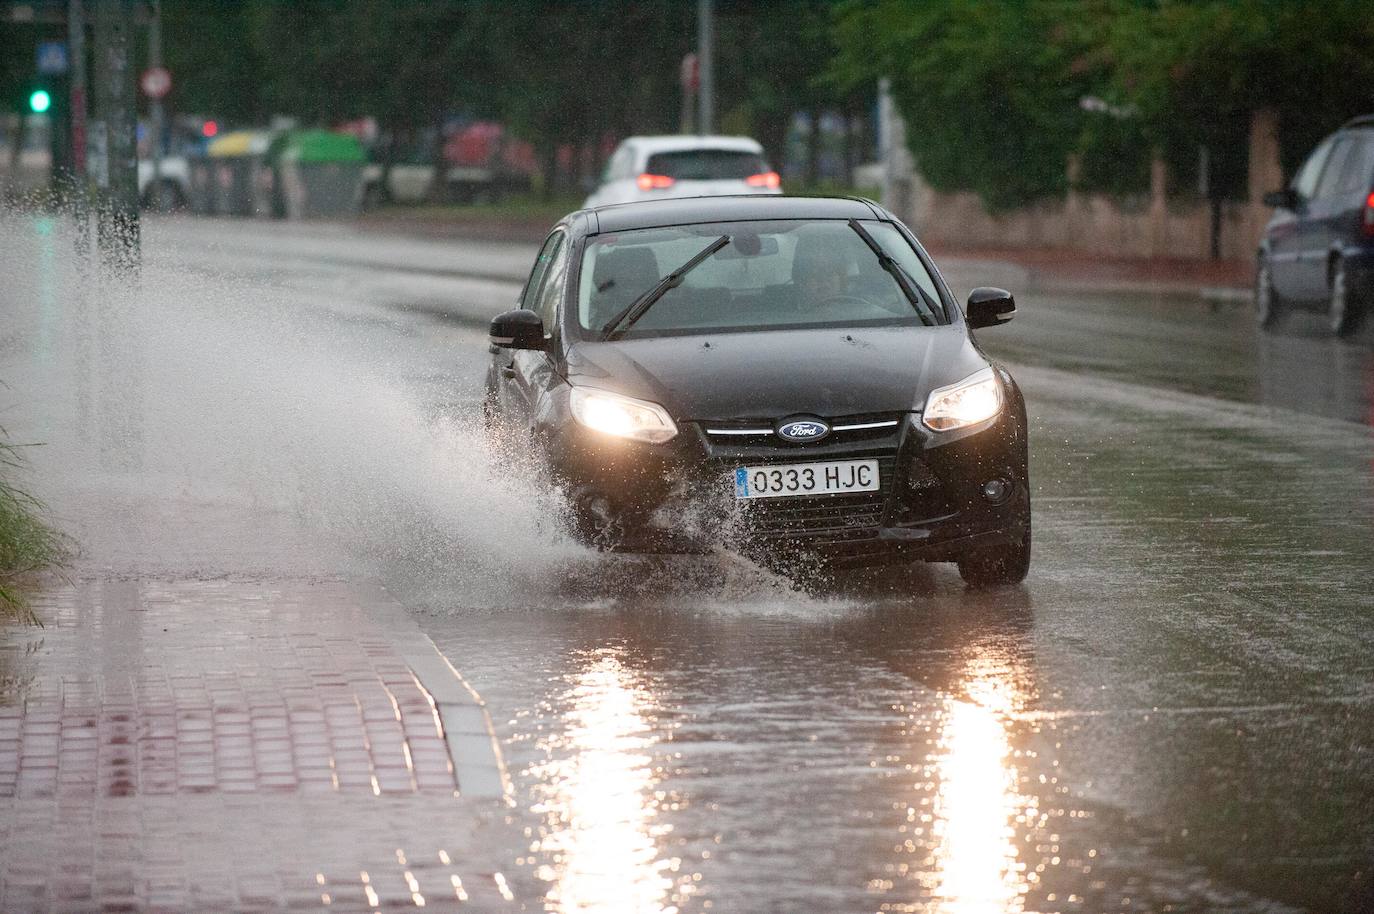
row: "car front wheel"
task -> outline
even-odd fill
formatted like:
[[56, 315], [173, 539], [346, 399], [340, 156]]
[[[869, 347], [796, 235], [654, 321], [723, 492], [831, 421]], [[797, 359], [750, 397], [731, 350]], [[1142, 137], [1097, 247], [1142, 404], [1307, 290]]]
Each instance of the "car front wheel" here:
[[989, 587], [1010, 585], [1020, 583], [1028, 575], [1031, 553], [1031, 530], [1028, 523], [1020, 540], [1005, 545], [975, 549], [959, 558], [957, 563], [961, 578], [972, 587]]

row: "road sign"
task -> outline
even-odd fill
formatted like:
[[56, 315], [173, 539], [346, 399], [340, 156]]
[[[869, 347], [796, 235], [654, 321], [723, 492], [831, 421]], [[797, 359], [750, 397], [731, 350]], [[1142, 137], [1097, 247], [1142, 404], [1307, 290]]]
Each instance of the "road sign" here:
[[42, 75], [62, 75], [68, 72], [69, 66], [69, 60], [66, 43], [59, 41], [42, 42], [37, 45], [36, 58], [36, 68], [38, 73]]
[[164, 67], [153, 67], [144, 71], [140, 78], [140, 87], [145, 95], [155, 100], [164, 98], [170, 91], [172, 84], [171, 73]]

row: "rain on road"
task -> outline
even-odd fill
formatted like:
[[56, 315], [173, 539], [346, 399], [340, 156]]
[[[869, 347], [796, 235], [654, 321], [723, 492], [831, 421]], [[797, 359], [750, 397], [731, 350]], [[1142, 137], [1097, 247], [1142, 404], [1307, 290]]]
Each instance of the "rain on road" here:
[[[1244, 308], [1214, 309], [1187, 299], [1025, 293], [1017, 321], [981, 337], [1024, 386], [1031, 418], [1037, 551], [1028, 583], [1010, 592], [967, 592], [951, 568], [931, 566], [788, 581], [726, 556], [676, 560], [592, 555], [559, 540], [529, 485], [494, 475], [471, 427], [485, 357], [484, 320], [512, 301], [532, 248], [363, 237], [341, 229], [153, 221], [142, 289], [88, 302], [87, 321], [69, 311], [71, 280], [52, 263], [53, 227], [6, 226], [5, 273], [20, 277], [16, 329], [0, 335], [0, 371], [18, 404], [7, 422], [52, 443], [36, 462], [58, 515], [71, 520], [89, 566], [113, 573], [365, 577], [384, 582], [488, 701], [516, 786], [514, 820], [528, 843], [511, 849], [518, 886], [563, 910], [687, 911], [1350, 910], [1374, 902], [1374, 635], [1367, 621], [1374, 604], [1373, 361], [1369, 339], [1338, 343], [1298, 318], [1283, 336], [1258, 337]], [[1014, 271], [992, 276], [951, 265], [955, 292], [988, 280], [1017, 288]], [[98, 473], [60, 452], [62, 442], [86, 441]], [[133, 516], [159, 532], [132, 536], [113, 519]]]

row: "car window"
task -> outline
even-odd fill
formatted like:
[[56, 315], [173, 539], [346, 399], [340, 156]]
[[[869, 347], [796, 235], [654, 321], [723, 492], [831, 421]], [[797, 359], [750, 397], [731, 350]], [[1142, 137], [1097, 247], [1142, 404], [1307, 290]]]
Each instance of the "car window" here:
[[891, 252], [926, 295], [916, 308], [910, 303], [892, 275], [882, 268], [878, 258], [846, 220], [768, 220], [644, 229], [591, 237], [584, 251], [577, 305], [579, 326], [595, 333], [672, 271], [681, 267], [723, 235], [732, 240], [689, 272], [678, 287], [668, 290], [629, 332], [637, 335], [813, 326], [916, 325], [947, 322], [935, 282], [904, 237], [882, 222], [863, 222], [878, 244]]
[[1331, 151], [1333, 140], [1329, 138], [1314, 151], [1300, 169], [1293, 181], [1292, 187], [1302, 198], [1310, 200], [1314, 197], [1318, 179], [1320, 175], [1324, 164]]
[[1339, 180], [1347, 159], [1351, 152], [1355, 148], [1355, 144], [1349, 137], [1342, 137], [1335, 145], [1322, 171], [1315, 193], [1315, 198], [1320, 199], [1329, 198], [1336, 193]]
[[540, 316], [546, 331], [551, 331], [555, 326], [558, 303], [562, 294], [568, 260], [564, 234], [558, 233], [557, 242], [543, 280], [542, 287], [538, 295], [535, 310]]
[[547, 272], [550, 264], [563, 239], [563, 233], [559, 231], [550, 235], [541, 249], [521, 297], [520, 307], [530, 310], [538, 310], [537, 304], [543, 278]]
[[1374, 173], [1374, 136], [1370, 136], [1367, 130], [1352, 134], [1349, 142], [1350, 150], [1343, 162], [1333, 192], [1342, 196], [1369, 190]]
[[717, 149], [694, 149], [653, 154], [649, 156], [645, 169], [648, 174], [667, 176], [676, 180], [740, 180], [768, 171], [762, 156], [756, 153]]

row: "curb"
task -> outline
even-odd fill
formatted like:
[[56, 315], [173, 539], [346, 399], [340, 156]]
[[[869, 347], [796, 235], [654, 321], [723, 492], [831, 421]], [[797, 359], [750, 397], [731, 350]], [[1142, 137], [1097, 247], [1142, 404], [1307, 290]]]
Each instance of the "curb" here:
[[512, 785], [490, 717], [482, 699], [408, 613], [384, 588], [378, 585], [354, 585], [370, 598], [365, 605], [369, 615], [378, 620], [391, 638], [394, 649], [410, 668], [417, 681], [430, 695], [440, 719], [461, 796], [511, 802]]

